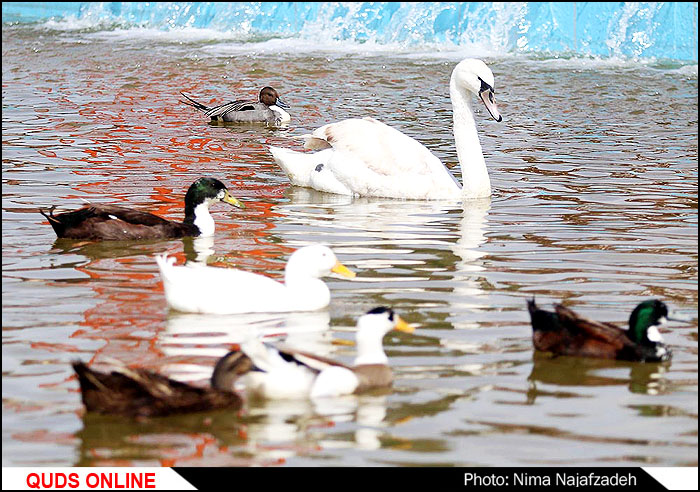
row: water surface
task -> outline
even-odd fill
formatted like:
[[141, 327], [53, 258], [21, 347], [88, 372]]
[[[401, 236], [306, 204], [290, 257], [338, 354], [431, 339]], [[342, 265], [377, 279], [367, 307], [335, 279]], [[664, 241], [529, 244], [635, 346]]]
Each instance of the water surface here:
[[[475, 116], [494, 191], [492, 199], [467, 203], [353, 199], [291, 187], [266, 150], [267, 145], [301, 148], [292, 137], [335, 119], [373, 115], [422, 142], [459, 175], [452, 135], [447, 85], [452, 66], [468, 53], [391, 53], [374, 50], [271, 51], [270, 44], [183, 42], [96, 32], [59, 32], [30, 27], [3, 27], [3, 466], [144, 465], [304, 465], [697, 466], [697, 323], [669, 325], [662, 333], [675, 354], [670, 364], [637, 364], [534, 355], [525, 300], [535, 296], [542, 306], [561, 301], [585, 315], [623, 325], [636, 303], [656, 296], [685, 316], [697, 316], [697, 65], [638, 61], [499, 56], [485, 59], [496, 76], [496, 97], [505, 121], [496, 124], [480, 106]], [[112, 359], [204, 384], [218, 355], [251, 333], [289, 336], [289, 341], [350, 362], [354, 349], [332, 344], [332, 338], [352, 339], [356, 316], [377, 305], [388, 305], [419, 327], [415, 336], [389, 335], [384, 342], [397, 379], [393, 390], [323, 402], [250, 403], [240, 413], [219, 412], [136, 422], [84, 414], [69, 361], [79, 357], [103, 368]], [[212, 252], [209, 261], [282, 278], [285, 261], [295, 248], [318, 242], [328, 243], [358, 275], [355, 281], [328, 279], [333, 302], [320, 313], [215, 317], [168, 313], [153, 254], [170, 253], [181, 261]], [[248, 208], [212, 207], [218, 230], [212, 244], [185, 240], [93, 244], [57, 240], [37, 208], [55, 205], [61, 210], [79, 207], [83, 200], [129, 204], [174, 219], [181, 218], [184, 191], [198, 176], [218, 176]], [[200, 115], [177, 101], [183, 89], [207, 103], [254, 94], [269, 83], [292, 105], [292, 124], [285, 129], [207, 125]]]

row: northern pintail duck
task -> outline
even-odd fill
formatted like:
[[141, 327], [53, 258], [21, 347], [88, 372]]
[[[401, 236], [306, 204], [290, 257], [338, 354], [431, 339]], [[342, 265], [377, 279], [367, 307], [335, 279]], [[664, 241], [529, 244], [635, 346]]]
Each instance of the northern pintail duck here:
[[195, 181], [189, 188], [185, 196], [185, 218], [183, 222], [171, 221], [150, 213], [121, 206], [102, 204], [89, 204], [77, 210], [53, 215], [54, 205], [47, 213], [40, 209], [40, 213], [46, 217], [53, 228], [58, 238], [93, 240], [120, 240], [180, 238], [190, 236], [210, 236], [214, 234], [215, 226], [214, 221], [209, 212], [209, 206], [216, 202], [222, 201], [239, 208], [244, 208], [243, 204], [231, 195], [224, 184], [215, 178], [203, 177]]
[[251, 369], [242, 376], [240, 380], [249, 396], [272, 399], [286, 399], [328, 397], [353, 394], [376, 388], [384, 388], [392, 385], [393, 375], [383, 348], [382, 339], [391, 329], [411, 333], [415, 330], [390, 309], [385, 307], [379, 307], [369, 311], [358, 319], [356, 336], [357, 354], [353, 365], [348, 365], [329, 359], [286, 347], [274, 346], [264, 343], [258, 338], [252, 339], [241, 344], [240, 353], [244, 354], [244, 358], [239, 359], [238, 374], [246, 364]]
[[88, 412], [133, 417], [155, 417], [225, 408], [235, 410], [242, 406], [242, 398], [232, 390], [235, 379], [250, 369], [239, 353], [230, 353], [218, 361], [211, 377], [211, 387], [199, 387], [173, 380], [157, 373], [144, 369], [131, 369], [125, 366], [119, 367], [108, 373], [93, 370], [81, 361], [75, 361], [72, 365], [80, 384], [82, 400]]
[[320, 191], [348, 195], [428, 200], [439, 199], [471, 199], [491, 196], [491, 186], [472, 111], [472, 96], [478, 96], [493, 119], [500, 122], [502, 118], [494, 100], [494, 75], [484, 62], [476, 59], [465, 59], [454, 68], [450, 82], [450, 93], [453, 110], [453, 131], [463, 184], [461, 186], [451, 173], [432, 152], [416, 140], [373, 118], [349, 119], [323, 126], [305, 136], [305, 149], [318, 150], [313, 153], [299, 152], [281, 148], [269, 147], [274, 159], [294, 185], [313, 188]]
[[203, 112], [210, 117], [212, 122], [266, 123], [270, 126], [279, 126], [290, 121], [290, 115], [284, 110], [290, 107], [280, 99], [276, 90], [268, 86], [260, 90], [258, 101], [237, 100], [213, 107], [208, 107], [198, 102], [183, 92], [180, 93], [188, 100], [183, 102]]
[[168, 306], [178, 311], [214, 314], [232, 314], [239, 313], [312, 311], [327, 307], [330, 301], [330, 292], [326, 284], [319, 278], [335, 272], [351, 279], [355, 274], [339, 262], [331, 249], [321, 245], [313, 245], [300, 248], [291, 255], [286, 265], [284, 284], [266, 276], [235, 269], [189, 264], [185, 266], [174, 266], [174, 258], [158, 255], [156, 259], [163, 282], [165, 295]]
[[564, 306], [556, 304], [554, 313], [537, 308], [534, 299], [527, 301], [533, 329], [533, 343], [536, 350], [561, 355], [648, 362], [664, 361], [671, 358], [671, 351], [664, 343], [657, 327], [669, 320], [684, 321], [676, 318], [669, 318], [667, 306], [659, 300], [649, 300], [641, 303], [632, 311], [626, 331], [611, 323], [599, 322], [582, 317]]

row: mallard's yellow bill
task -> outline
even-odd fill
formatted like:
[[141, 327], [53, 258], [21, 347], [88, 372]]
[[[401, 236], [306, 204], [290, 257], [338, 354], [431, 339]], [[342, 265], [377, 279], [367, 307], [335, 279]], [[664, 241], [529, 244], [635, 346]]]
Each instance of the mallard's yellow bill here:
[[245, 208], [245, 205], [240, 201], [231, 195], [230, 194], [227, 189], [222, 200], [223, 201], [232, 205], [239, 208]]
[[339, 262], [337, 262], [334, 266], [331, 270], [331, 271], [339, 274], [347, 278], [352, 278], [356, 277], [356, 274], [350, 270], [345, 266]]
[[400, 331], [407, 333], [412, 333], [415, 331], [415, 327], [414, 327], [406, 322], [401, 318], [397, 315], [395, 313], [395, 322], [394, 329]]

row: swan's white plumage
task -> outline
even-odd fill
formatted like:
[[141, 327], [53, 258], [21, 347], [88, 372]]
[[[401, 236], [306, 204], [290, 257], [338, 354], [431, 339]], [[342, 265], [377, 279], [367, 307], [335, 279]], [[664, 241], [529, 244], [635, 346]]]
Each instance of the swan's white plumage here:
[[315, 130], [312, 134], [314, 138], [326, 141], [336, 152], [350, 154], [356, 159], [366, 165], [369, 170], [381, 175], [391, 175], [397, 172], [423, 174], [444, 173], [445, 169], [441, 162], [425, 147], [417, 141], [395, 129], [373, 118], [366, 117], [361, 119], [349, 119], [323, 126]]
[[[309, 187], [322, 191], [350, 195], [413, 199], [435, 199], [478, 198], [490, 195], [491, 189], [471, 109], [471, 97], [483, 92], [483, 82], [493, 89], [493, 74], [481, 60], [468, 59], [461, 62], [454, 69], [450, 84], [450, 92], [453, 106], [455, 138], [464, 181], [469, 185], [462, 188], [449, 171], [432, 152], [416, 140], [373, 118], [353, 118], [325, 125], [304, 136], [305, 148], [319, 151], [314, 153], [299, 152], [273, 147], [269, 148], [275, 160], [294, 185]], [[488, 107], [495, 119], [500, 120], [495, 103], [489, 102]]]
[[318, 128], [307, 141], [314, 147], [319, 147], [318, 141], [322, 140], [333, 147], [309, 154], [273, 147], [269, 148], [274, 158], [294, 185], [309, 187], [325, 192], [363, 196], [380, 196], [397, 198], [428, 199], [437, 194], [441, 198], [457, 198], [461, 196], [459, 186], [440, 160], [420, 143], [395, 129], [373, 118], [345, 120]]
[[233, 314], [238, 313], [308, 311], [321, 309], [330, 303], [330, 291], [320, 277], [328, 275], [337, 269], [340, 264], [331, 250], [324, 246], [316, 245], [301, 248], [292, 254], [286, 266], [284, 284], [268, 277], [236, 269], [212, 267], [196, 264], [181, 266], [174, 266], [174, 258], [168, 258], [164, 255], [155, 256], [164, 286], [165, 297], [169, 307], [184, 312], [219, 314]]
[[336, 174], [331, 170], [329, 166], [325, 165], [323, 167], [311, 173], [308, 186], [316, 190], [329, 193], [352, 196], [354, 193], [350, 188], [339, 180]]

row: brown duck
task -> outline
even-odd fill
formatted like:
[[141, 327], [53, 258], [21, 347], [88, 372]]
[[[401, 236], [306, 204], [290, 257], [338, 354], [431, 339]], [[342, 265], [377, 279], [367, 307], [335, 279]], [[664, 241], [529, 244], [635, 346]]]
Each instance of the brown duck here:
[[244, 208], [243, 204], [231, 195], [223, 183], [215, 178], [201, 177], [190, 186], [185, 196], [185, 218], [183, 222], [171, 221], [150, 213], [115, 205], [89, 204], [77, 210], [53, 215], [54, 206], [47, 212], [39, 210], [48, 220], [58, 238], [90, 240], [121, 240], [166, 239], [194, 236], [206, 236], [213, 235], [215, 226], [208, 207], [213, 203], [222, 201], [239, 208]]
[[624, 330], [611, 323], [599, 322], [582, 317], [564, 306], [556, 304], [554, 313], [537, 308], [534, 299], [527, 301], [533, 329], [533, 344], [537, 350], [562, 355], [649, 362], [665, 361], [671, 358], [671, 351], [663, 342], [657, 327], [669, 319], [677, 321], [682, 320], [669, 318], [667, 306], [659, 300], [650, 300], [640, 303], [633, 311], [629, 319], [628, 329]]
[[250, 369], [249, 361], [239, 352], [231, 352], [217, 362], [211, 378], [211, 387], [199, 387], [176, 381], [149, 370], [122, 367], [109, 373], [99, 372], [91, 369], [82, 361], [75, 361], [72, 365], [77, 375], [81, 390], [82, 400], [88, 412], [133, 417], [155, 417], [219, 409], [240, 409], [242, 402], [241, 397], [233, 391], [233, 383], [238, 376]]

